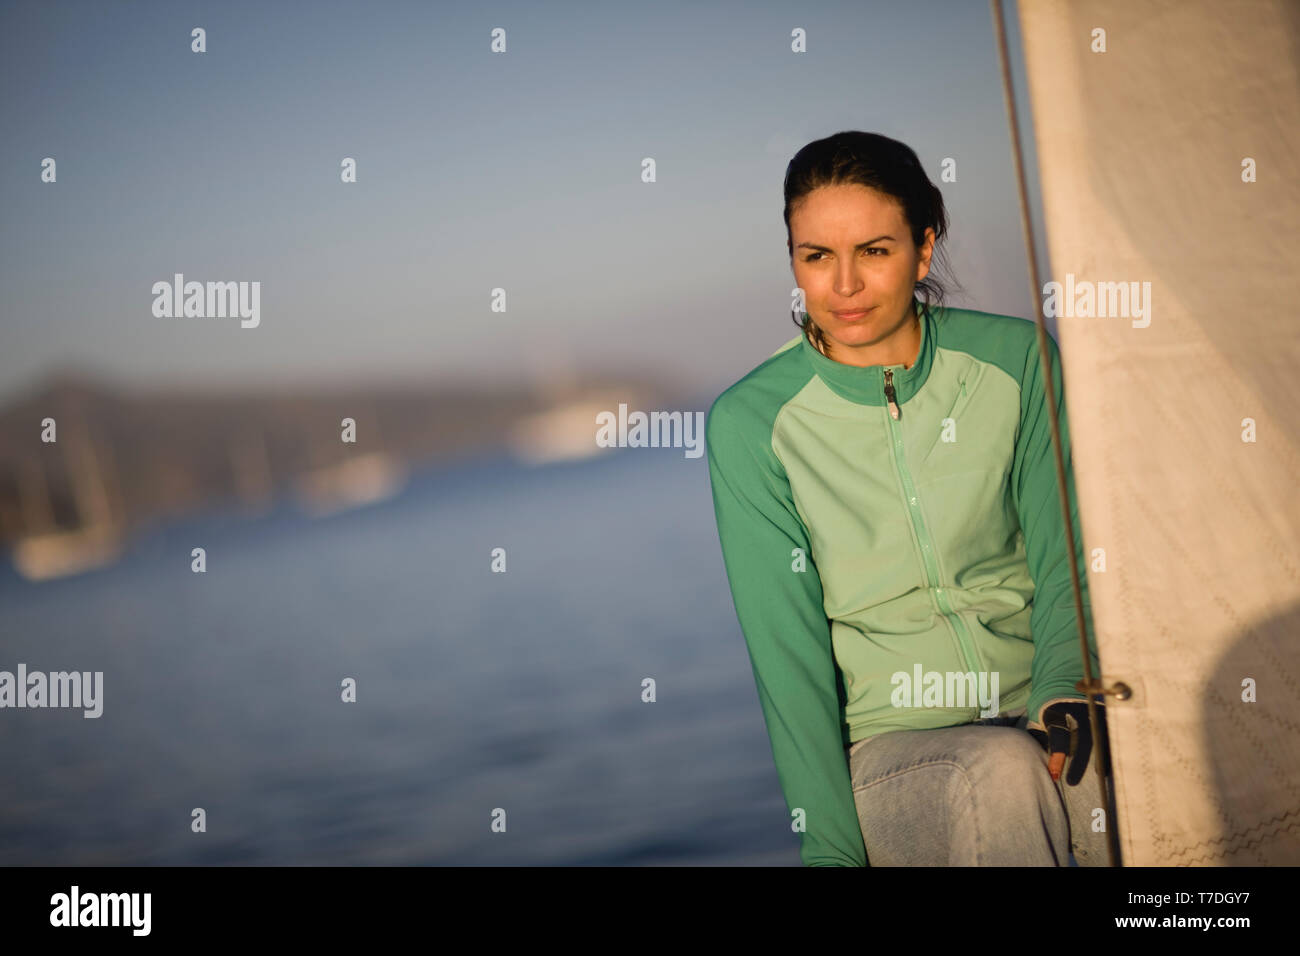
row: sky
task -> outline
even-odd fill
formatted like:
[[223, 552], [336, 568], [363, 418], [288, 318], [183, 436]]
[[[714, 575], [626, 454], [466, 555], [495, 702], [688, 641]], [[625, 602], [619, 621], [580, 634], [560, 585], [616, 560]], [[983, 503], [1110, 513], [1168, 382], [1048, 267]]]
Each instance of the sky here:
[[[227, 387], [393, 381], [500, 384], [585, 370], [643, 371], [707, 393], [730, 385], [797, 332], [788, 312], [793, 282], [782, 216], [784, 167], [803, 144], [846, 128], [880, 132], [910, 144], [945, 197], [952, 225], [946, 252], [962, 289], [951, 304], [1030, 317], [1030, 292], [993, 24], [988, 2], [501, 3], [4, 2], [0, 12], [0, 401], [59, 369], [77, 367], [129, 385]], [[190, 281], [260, 281], [260, 324], [243, 329], [238, 318], [157, 318], [152, 287], [180, 272]], [[1014, 3], [1005, 8], [1024, 133], [1029, 121]], [[940, 162], [956, 159], [957, 182], [939, 182]], [[340, 182], [343, 158], [356, 159], [357, 182]], [[191, 52], [193, 27], [205, 28], [207, 52]], [[642, 158], [655, 159], [657, 182], [641, 182]], [[45, 157], [57, 162], [57, 183], [40, 180]], [[790, 51], [794, 29], [806, 30], [807, 53]], [[491, 310], [496, 288], [506, 290], [506, 312]], [[491, 52], [496, 28], [505, 30], [505, 53]]]

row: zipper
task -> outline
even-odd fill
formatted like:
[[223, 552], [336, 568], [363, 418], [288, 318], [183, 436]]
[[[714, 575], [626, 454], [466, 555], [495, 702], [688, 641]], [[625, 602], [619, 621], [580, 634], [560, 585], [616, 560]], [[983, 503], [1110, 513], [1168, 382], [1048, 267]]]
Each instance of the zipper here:
[[953, 611], [944, 588], [938, 584], [940, 578], [932, 542], [925, 525], [915, 487], [905, 462], [901, 430], [897, 423], [901, 416], [892, 379], [894, 369], [884, 368], [884, 392], [888, 403], [890, 418], [889, 425], [895, 450], [894, 457], [907, 500], [909, 515], [921, 546], [928, 587], [932, 589], [942, 613], [956, 634], [968, 671], [978, 677], [979, 669], [972, 639], [964, 621]]
[[900, 418], [900, 411], [896, 401], [896, 393], [892, 381], [893, 369], [886, 368], [884, 373], [885, 377], [884, 391], [886, 396], [891, 417], [897, 422]]

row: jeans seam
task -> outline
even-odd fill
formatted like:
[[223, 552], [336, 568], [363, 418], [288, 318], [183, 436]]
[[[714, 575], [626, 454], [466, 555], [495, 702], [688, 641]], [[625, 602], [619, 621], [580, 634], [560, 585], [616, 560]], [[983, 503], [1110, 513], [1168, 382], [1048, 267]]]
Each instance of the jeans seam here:
[[[966, 784], [970, 795], [969, 797], [973, 820], [973, 827], [975, 835], [975, 866], [982, 866], [982, 840], [979, 825], [980, 814], [975, 804], [974, 789], [970, 781], [969, 776], [965, 768], [958, 765], [963, 780]], [[948, 842], [951, 850], [951, 828], [949, 825], [949, 838]], [[945, 801], [945, 813], [947, 813], [947, 801]]]
[[853, 788], [854, 794], [877, 784], [916, 770], [923, 769], [928, 767], [946, 765], [955, 767], [965, 774], [966, 770], [959, 762], [952, 758], [942, 758], [938, 759], [927, 759], [912, 765], [892, 771], [877, 777], [869, 782]]
[[[957, 769], [968, 789], [975, 835], [975, 846], [976, 866], [981, 865], [982, 851], [982, 842], [979, 825], [979, 813], [975, 810], [974, 787], [970, 781], [967, 769], [959, 762], [949, 757], [933, 760], [925, 760], [916, 764], [890, 772], [852, 790], [854, 795], [875, 785], [918, 770], [939, 766], [951, 766]], [[945, 824], [950, 838], [951, 828], [947, 819], [948, 801], [942, 801], [945, 811]], [[951, 845], [950, 839], [946, 841]]]

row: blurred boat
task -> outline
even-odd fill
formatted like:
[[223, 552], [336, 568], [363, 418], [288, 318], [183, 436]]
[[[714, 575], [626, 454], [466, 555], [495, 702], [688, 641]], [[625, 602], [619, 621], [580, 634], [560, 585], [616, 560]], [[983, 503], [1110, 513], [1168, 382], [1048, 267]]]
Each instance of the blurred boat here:
[[357, 508], [394, 497], [405, 487], [410, 470], [395, 457], [383, 452], [371, 452], [337, 463], [313, 469], [298, 476], [295, 480], [295, 496], [300, 506], [312, 516], [323, 516]]
[[62, 446], [68, 474], [71, 480], [77, 522], [72, 528], [59, 528], [55, 522], [47, 477], [39, 454], [29, 458], [20, 483], [21, 512], [28, 531], [17, 538], [12, 545], [11, 558], [17, 572], [28, 581], [44, 581], [78, 574], [114, 563], [120, 557], [126, 537], [121, 504], [110, 449], [107, 445], [96, 446], [90, 437], [84, 414], [74, 405], [63, 415], [65, 440]]
[[522, 463], [532, 465], [593, 457], [609, 450], [596, 444], [597, 421], [596, 416], [610, 407], [608, 401], [588, 398], [568, 402], [538, 413], [521, 418], [509, 432], [508, 443], [511, 454]]
[[612, 448], [596, 443], [599, 425], [596, 417], [602, 413], [617, 414], [620, 403], [636, 407], [649, 401], [651, 396], [629, 388], [614, 389], [596, 388], [572, 394], [567, 398], [555, 400], [551, 407], [520, 419], [509, 431], [507, 441], [510, 452], [521, 464], [532, 465], [590, 458], [609, 452]]
[[19, 539], [13, 546], [12, 559], [16, 570], [29, 581], [40, 581], [78, 574], [113, 563], [121, 554], [124, 537], [119, 528], [111, 525], [103, 525], [29, 535]]

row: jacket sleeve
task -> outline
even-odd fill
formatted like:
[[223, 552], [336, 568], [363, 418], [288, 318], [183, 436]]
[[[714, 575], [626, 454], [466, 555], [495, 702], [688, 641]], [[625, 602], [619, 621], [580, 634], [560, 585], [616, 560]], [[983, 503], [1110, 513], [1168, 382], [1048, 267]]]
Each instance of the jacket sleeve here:
[[[1073, 685], [1083, 677], [1074, 597], [1066, 555], [1066, 541], [1037, 335], [1031, 337], [1021, 387], [1021, 429], [1017, 440], [1012, 478], [1013, 494], [1024, 537], [1028, 565], [1035, 587], [1030, 622], [1034, 650], [1031, 667], [1031, 690], [1027, 705], [1028, 727], [1042, 726], [1042, 708], [1058, 700], [1086, 699]], [[1070, 516], [1076, 543], [1075, 558], [1079, 570], [1084, 620], [1094, 676], [1100, 675], [1077, 509], [1061, 363], [1057, 343], [1048, 335], [1054, 391], [1051, 405], [1058, 417], [1066, 476]]]
[[[706, 423], [706, 445], [717, 527], [733, 600], [748, 650], [775, 763], [788, 811], [803, 810], [806, 829], [801, 835], [801, 861], [808, 866], [868, 866], [851, 786], [829, 624], [824, 612], [821, 579], [813, 562], [807, 533], [795, 509], [787, 477], [771, 446], [771, 431], [755, 425], [744, 431], [715, 401]], [[796, 549], [801, 549], [807, 567], [798, 570]]]

